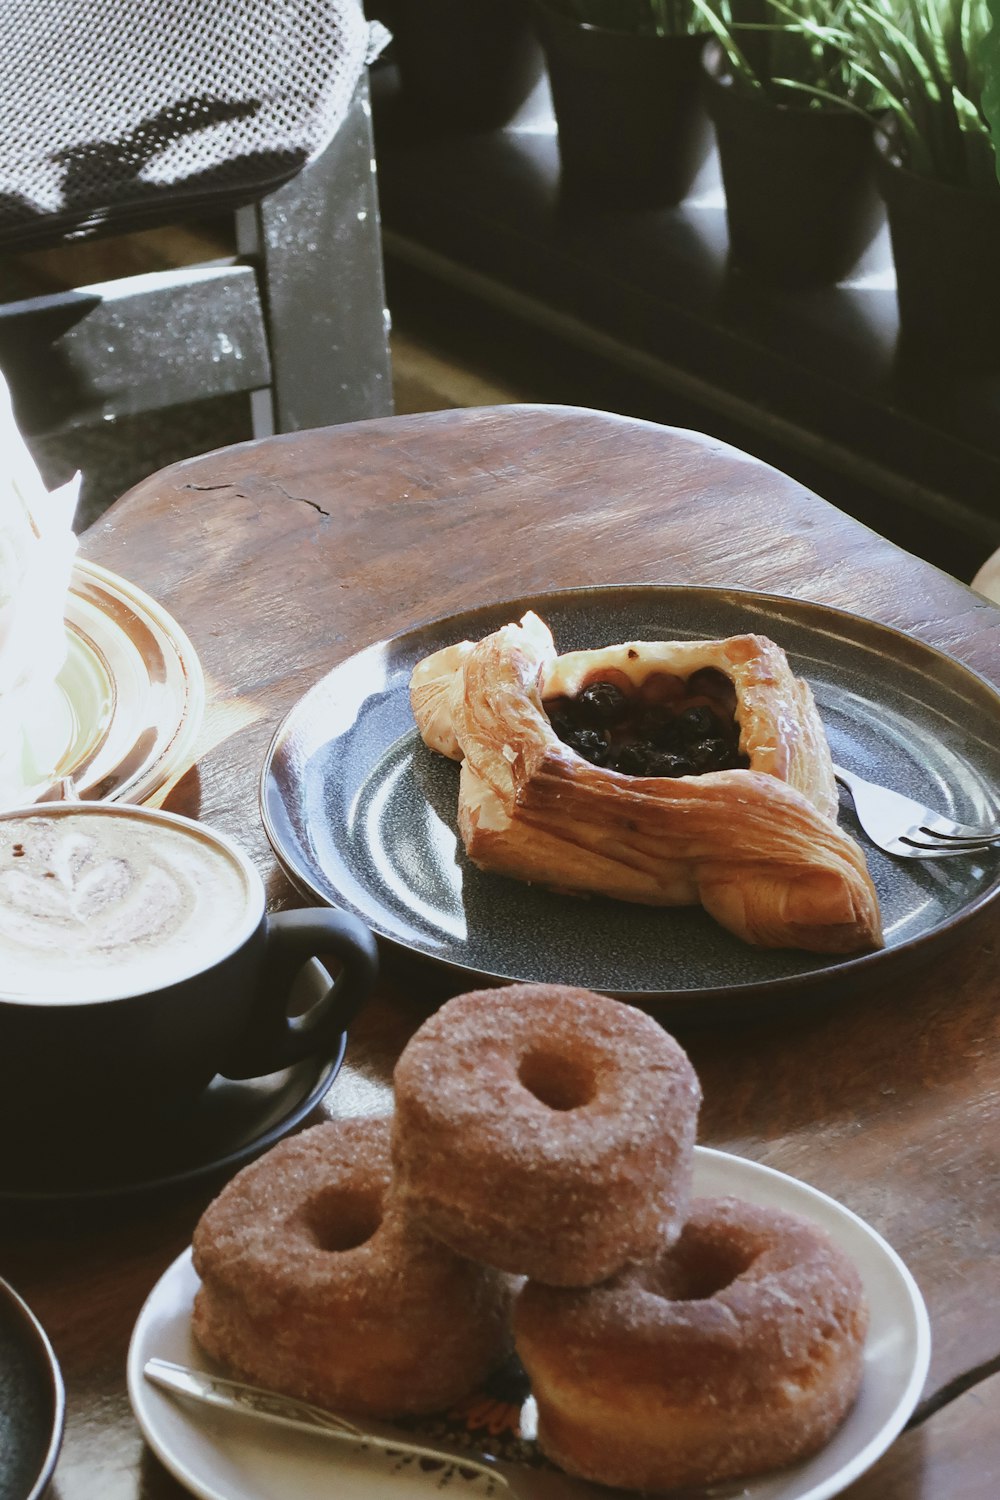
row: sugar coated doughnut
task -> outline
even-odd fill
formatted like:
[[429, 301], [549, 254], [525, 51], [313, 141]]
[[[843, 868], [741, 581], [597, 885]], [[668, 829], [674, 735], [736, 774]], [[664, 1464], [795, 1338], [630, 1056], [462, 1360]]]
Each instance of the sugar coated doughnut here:
[[811, 1454], [827, 1442], [854, 1402], [860, 1383], [868, 1315], [859, 1276], [853, 1265], [821, 1230], [790, 1214], [723, 1198], [696, 1200], [678, 1244], [647, 1264], [632, 1267], [602, 1285], [580, 1291], [525, 1284], [514, 1307], [515, 1342], [537, 1400], [540, 1445], [553, 1461], [573, 1475], [606, 1484], [654, 1492], [757, 1474]]
[[199, 1344], [241, 1378], [331, 1408], [385, 1416], [439, 1410], [473, 1389], [509, 1351], [510, 1282], [497, 1273], [456, 1256], [405, 1219], [390, 1193], [389, 1121], [369, 1118], [326, 1122], [282, 1143], [239, 1173], [204, 1212], [193, 1238], [194, 1266], [203, 1281], [195, 1300], [193, 1327]]
[[676, 1238], [687, 1213], [700, 1086], [683, 1049], [653, 1019], [629, 1005], [580, 989], [560, 985], [524, 984], [471, 992], [451, 1000], [419, 1028], [400, 1056], [394, 1075], [396, 1102], [392, 1142], [396, 1187], [411, 1214], [455, 1251], [507, 1271], [559, 1286], [587, 1285], [603, 1279], [624, 1265], [651, 1255]]

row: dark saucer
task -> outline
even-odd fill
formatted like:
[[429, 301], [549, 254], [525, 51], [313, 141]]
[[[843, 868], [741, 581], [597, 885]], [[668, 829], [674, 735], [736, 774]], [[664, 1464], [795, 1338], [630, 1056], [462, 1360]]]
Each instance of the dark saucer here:
[[42, 1494], [53, 1471], [61, 1444], [64, 1424], [65, 1398], [62, 1376], [48, 1337], [26, 1303], [6, 1281], [0, 1281], [0, 1500], [34, 1500]]
[[166, 1190], [230, 1171], [267, 1149], [301, 1122], [328, 1092], [343, 1062], [347, 1038], [344, 1032], [332, 1059], [306, 1059], [291, 1068], [261, 1078], [237, 1082], [216, 1077], [188, 1108], [171, 1118], [137, 1124], [126, 1118], [104, 1138], [73, 1139], [72, 1124], [56, 1134], [23, 1122], [15, 1143], [0, 1151], [0, 1203], [57, 1204], [112, 1199]]

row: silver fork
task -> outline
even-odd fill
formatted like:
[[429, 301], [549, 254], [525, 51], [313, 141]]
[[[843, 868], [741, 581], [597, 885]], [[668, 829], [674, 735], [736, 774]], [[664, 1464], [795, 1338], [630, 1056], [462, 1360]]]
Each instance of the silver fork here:
[[[552, 1467], [539, 1467], [501, 1459], [437, 1436], [429, 1444], [416, 1440], [413, 1434], [365, 1416], [363, 1429], [353, 1421], [313, 1405], [241, 1382], [154, 1357], [144, 1362], [143, 1373], [154, 1385], [205, 1404], [363, 1447], [379, 1446], [397, 1455], [453, 1464], [456, 1468], [482, 1475], [486, 1485], [479, 1493], [486, 1497], [504, 1492], [513, 1500], [607, 1500], [612, 1491], [574, 1478]], [[738, 1500], [748, 1494], [745, 1484], [740, 1482], [671, 1491], [671, 1500]]]
[[971, 825], [959, 823], [900, 793], [867, 781], [856, 774], [834, 765], [835, 778], [850, 791], [859, 823], [873, 843], [894, 857], [929, 859], [984, 853], [1000, 842], [1000, 825]]

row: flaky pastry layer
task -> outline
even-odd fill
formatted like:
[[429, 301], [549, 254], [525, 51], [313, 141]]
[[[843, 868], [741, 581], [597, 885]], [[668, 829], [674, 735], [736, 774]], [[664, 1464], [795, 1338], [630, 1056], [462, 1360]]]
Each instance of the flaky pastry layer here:
[[[599, 894], [650, 905], [703, 905], [718, 922], [751, 944], [839, 953], [880, 947], [882, 940], [877, 898], [860, 847], [838, 827], [836, 789], [826, 737], [808, 685], [793, 675], [783, 651], [764, 636], [746, 635], [719, 641], [633, 642], [558, 656], [548, 626], [531, 612], [480, 641], [455, 643], [420, 662], [411, 676], [411, 702], [416, 723], [427, 746], [461, 762], [458, 824], [467, 855], [481, 868], [576, 894]], [[543, 708], [543, 699], [575, 695], [609, 671], [623, 674], [638, 688], [655, 671], [686, 678], [708, 666], [724, 673], [734, 685], [741, 750], [750, 767], [679, 777], [632, 776], [591, 764], [558, 738]]]

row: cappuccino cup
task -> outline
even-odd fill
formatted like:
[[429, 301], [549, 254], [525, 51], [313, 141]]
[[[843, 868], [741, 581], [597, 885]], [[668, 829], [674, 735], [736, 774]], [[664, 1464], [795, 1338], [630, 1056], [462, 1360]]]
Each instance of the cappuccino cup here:
[[[369, 928], [349, 913], [321, 907], [267, 914], [263, 883], [249, 857], [219, 831], [179, 815], [124, 804], [48, 803], [0, 814], [0, 1116], [23, 1119], [25, 1108], [50, 1120], [72, 1117], [74, 1131], [140, 1103], [144, 1114], [175, 1110], [194, 1100], [216, 1075], [242, 1080], [276, 1072], [310, 1056], [335, 1057], [345, 1029], [375, 982], [377, 949]], [[289, 1001], [304, 966], [335, 957], [339, 971], [305, 1015], [290, 1015]]]

